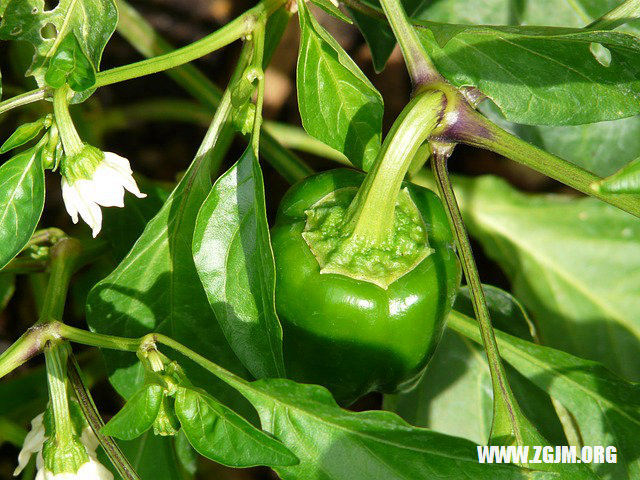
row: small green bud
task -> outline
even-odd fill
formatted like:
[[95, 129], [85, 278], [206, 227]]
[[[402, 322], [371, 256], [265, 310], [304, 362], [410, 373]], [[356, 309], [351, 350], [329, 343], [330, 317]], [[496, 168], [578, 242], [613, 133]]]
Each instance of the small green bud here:
[[175, 436], [178, 432], [180, 428], [180, 424], [174, 410], [174, 400], [165, 394], [162, 401], [158, 414], [153, 424], [154, 434], [164, 436]]
[[256, 108], [253, 103], [247, 103], [242, 107], [234, 111], [233, 119], [234, 125], [243, 135], [247, 135], [253, 130], [254, 122], [255, 122]]

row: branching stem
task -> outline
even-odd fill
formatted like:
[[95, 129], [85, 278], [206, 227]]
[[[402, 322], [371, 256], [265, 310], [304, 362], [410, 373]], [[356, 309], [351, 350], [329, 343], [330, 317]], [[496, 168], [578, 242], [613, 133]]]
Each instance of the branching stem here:
[[476, 111], [467, 106], [461, 110], [457, 118], [457, 124], [451, 126], [441, 136], [450, 142], [458, 142], [492, 151], [529, 167], [545, 175], [588, 195], [599, 199], [635, 216], [640, 218], [640, 195], [628, 194], [613, 194], [596, 191], [590, 185], [601, 180], [601, 178], [576, 165], [534, 146], [504, 130]]

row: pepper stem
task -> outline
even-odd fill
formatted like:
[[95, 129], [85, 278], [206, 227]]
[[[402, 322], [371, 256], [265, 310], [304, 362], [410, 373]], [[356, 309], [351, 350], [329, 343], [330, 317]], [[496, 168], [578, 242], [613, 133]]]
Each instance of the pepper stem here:
[[363, 183], [349, 208], [346, 227], [353, 239], [364, 240], [370, 244], [383, 244], [389, 240], [393, 232], [395, 208], [402, 183], [419, 149], [438, 125], [444, 109], [445, 96], [441, 91], [429, 90], [421, 93], [411, 100], [397, 119], [387, 136], [373, 168], [369, 171]]
[[66, 84], [65, 86], [58, 88], [54, 91], [53, 103], [55, 118], [59, 133], [66, 156], [72, 156], [81, 152], [84, 145], [75, 127], [69, 111], [68, 95], [70, 90]]
[[62, 445], [70, 442], [74, 440], [74, 431], [69, 409], [68, 404], [68, 395], [66, 379], [67, 360], [69, 351], [68, 343], [59, 341], [51, 341], [45, 349], [45, 356], [49, 391], [55, 427], [55, 439], [58, 445]]

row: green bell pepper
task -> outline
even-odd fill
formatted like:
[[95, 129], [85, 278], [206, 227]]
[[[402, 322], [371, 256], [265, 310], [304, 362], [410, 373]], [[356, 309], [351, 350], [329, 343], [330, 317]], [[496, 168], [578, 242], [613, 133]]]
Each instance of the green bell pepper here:
[[[409, 263], [396, 268], [393, 258], [384, 265], [401, 273], [380, 274], [379, 255], [375, 252], [367, 256], [354, 255], [355, 261], [338, 261], [343, 269], [322, 269], [320, 262], [328, 264], [326, 252], [337, 251], [322, 235], [331, 230], [331, 211], [323, 208], [323, 199], [333, 199], [332, 205], [341, 204], [345, 208], [336, 212], [347, 214], [354, 195], [365, 179], [364, 173], [346, 169], [338, 169], [315, 175], [293, 186], [282, 200], [271, 235], [276, 265], [276, 309], [283, 327], [284, 355], [288, 376], [300, 382], [325, 385], [340, 403], [349, 404], [364, 394], [373, 391], [391, 393], [410, 389], [419, 381], [443, 332], [445, 321], [455, 299], [461, 275], [446, 214], [439, 199], [432, 191], [406, 182], [402, 182], [401, 191], [407, 193], [422, 219], [416, 219], [410, 207], [405, 219], [396, 211], [396, 227], [410, 223], [409, 238], [427, 238], [428, 245], [409, 241], [410, 246], [404, 250], [415, 253]], [[315, 212], [327, 213], [328, 222], [314, 224]], [[308, 236], [310, 225], [315, 227], [316, 236]], [[345, 195], [331, 195], [342, 191]], [[368, 273], [374, 278], [364, 279]]]

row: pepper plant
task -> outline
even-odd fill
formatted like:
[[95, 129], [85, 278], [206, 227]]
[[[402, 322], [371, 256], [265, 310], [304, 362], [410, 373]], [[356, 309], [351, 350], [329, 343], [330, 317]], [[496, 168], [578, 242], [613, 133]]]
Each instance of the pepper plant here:
[[[31, 286], [37, 318], [20, 338], [8, 338], [0, 363], [0, 440], [21, 448], [14, 475], [40, 479], [197, 479], [205, 458], [231, 468], [266, 466], [281, 479], [640, 479], [640, 319], [640, 141], [640, 1], [372, 0], [264, 0], [195, 43], [173, 50], [125, 0], [1, 0], [3, 54], [15, 55], [20, 41], [34, 53], [25, 73], [37, 87], [0, 101], [0, 116], [19, 108], [31, 115], [0, 146], [0, 298], [5, 309], [16, 287]], [[91, 142], [91, 128], [72, 115], [100, 89], [165, 71], [211, 113], [210, 126], [186, 172], [170, 187], [136, 175], [136, 162]], [[376, 70], [382, 71], [398, 43], [413, 92], [388, 132], [382, 132], [383, 96], [317, 18], [328, 14], [362, 32]], [[265, 71], [288, 23], [296, 21], [300, 28], [296, 89], [302, 128], [264, 121]], [[525, 194], [496, 176], [450, 176], [447, 163], [459, 144], [497, 153], [570, 187], [563, 195]], [[519, 457], [497, 465], [479, 461], [484, 446], [576, 448], [573, 461]], [[222, 91], [189, 62], [241, 42], [232, 76]], [[116, 30], [148, 59], [101, 71], [102, 52]], [[98, 408], [106, 399], [92, 397], [91, 351], [100, 353], [120, 411], [106, 415]], [[482, 283], [468, 234], [507, 273], [511, 292]], [[266, 215], [271, 190], [261, 171], [266, 161], [291, 185], [271, 225]], [[62, 201], [76, 228], [49, 222], [44, 181], [60, 182]], [[88, 292], [81, 325], [68, 323], [67, 295], [79, 283]], [[289, 146], [337, 161], [335, 168], [315, 173]], [[247, 147], [229, 170], [219, 173], [235, 134]], [[585, 453], [612, 446], [617, 454], [601, 462]], [[33, 359], [43, 352], [45, 370]]]

